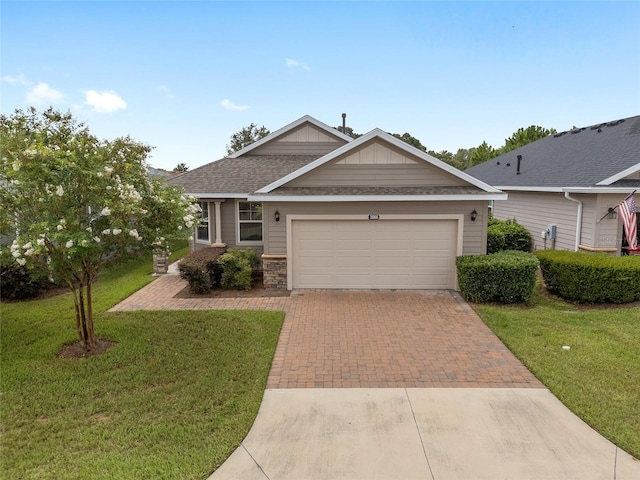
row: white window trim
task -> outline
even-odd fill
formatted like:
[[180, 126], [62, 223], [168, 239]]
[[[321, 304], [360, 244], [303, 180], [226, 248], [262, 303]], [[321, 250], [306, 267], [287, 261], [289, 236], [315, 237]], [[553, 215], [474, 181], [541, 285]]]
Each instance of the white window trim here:
[[197, 244], [210, 245], [212, 236], [211, 233], [211, 202], [207, 200], [198, 200], [199, 203], [207, 203], [208, 218], [207, 216], [208, 240], [199, 239], [198, 236], [197, 225], [194, 237]]
[[[237, 245], [248, 246], [259, 246], [264, 245], [264, 206], [264, 202], [260, 201], [250, 201], [245, 198], [243, 199], [236, 199], [235, 210], [236, 239]], [[240, 241], [240, 230], [239, 207], [240, 202], [259, 203], [263, 206], [263, 214], [261, 222], [262, 237], [262, 241]], [[258, 221], [251, 221], [256, 223]]]

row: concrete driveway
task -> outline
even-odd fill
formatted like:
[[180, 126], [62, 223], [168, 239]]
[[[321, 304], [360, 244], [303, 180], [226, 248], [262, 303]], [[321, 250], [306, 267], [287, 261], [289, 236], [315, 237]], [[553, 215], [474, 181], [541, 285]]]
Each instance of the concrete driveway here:
[[286, 315], [260, 411], [248, 436], [226, 462], [210, 476], [210, 480], [428, 479], [433, 480], [501, 479], [572, 480], [640, 480], [640, 462], [606, 440], [569, 411], [503, 345], [454, 291], [297, 291], [289, 297], [234, 299], [177, 299], [172, 297], [186, 285], [179, 277], [170, 275], [159, 278], [110, 310], [115, 311], [146, 309], [284, 309]]
[[299, 291], [292, 294], [259, 414], [246, 440], [209, 480], [253, 479], [260, 480], [363, 479], [430, 479], [434, 480], [499, 479], [640, 480], [640, 463], [595, 432], [558, 401], [505, 347], [456, 293], [445, 291]]

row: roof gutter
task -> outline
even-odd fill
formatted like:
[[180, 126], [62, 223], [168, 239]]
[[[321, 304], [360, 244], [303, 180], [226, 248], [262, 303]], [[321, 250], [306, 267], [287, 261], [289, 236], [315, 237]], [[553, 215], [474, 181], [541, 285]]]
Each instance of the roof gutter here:
[[574, 251], [578, 252], [580, 243], [581, 236], [582, 220], [582, 215], [583, 205], [582, 201], [576, 199], [571, 197], [569, 191], [564, 193], [565, 198], [578, 204], [577, 217], [577, 221], [575, 241]]

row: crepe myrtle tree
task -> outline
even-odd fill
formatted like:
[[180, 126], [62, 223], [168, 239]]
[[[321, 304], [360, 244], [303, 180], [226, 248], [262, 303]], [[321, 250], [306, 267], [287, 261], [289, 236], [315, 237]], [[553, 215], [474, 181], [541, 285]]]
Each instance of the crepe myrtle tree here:
[[15, 240], [3, 257], [2, 262], [12, 261], [27, 267], [38, 262], [46, 263], [51, 281], [64, 284], [73, 292], [78, 340], [89, 351], [96, 345], [92, 308], [92, 284], [107, 262], [144, 250], [166, 250], [169, 240], [189, 236], [200, 208], [194, 203], [195, 199], [185, 196], [176, 187], [167, 187], [147, 175], [146, 159], [151, 148], [128, 137], [118, 138], [112, 141], [100, 140], [91, 134], [85, 125], [76, 121], [71, 114], [48, 109], [42, 113], [31, 107], [26, 113], [18, 109], [10, 116], [0, 115], [1, 166], [0, 181], [1, 234], [15, 234]]

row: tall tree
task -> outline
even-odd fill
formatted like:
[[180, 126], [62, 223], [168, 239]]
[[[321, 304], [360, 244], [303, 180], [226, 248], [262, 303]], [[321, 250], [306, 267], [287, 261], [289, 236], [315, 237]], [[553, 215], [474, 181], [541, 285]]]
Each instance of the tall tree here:
[[270, 134], [270, 132], [265, 126], [257, 127], [256, 124], [252, 123], [250, 125], [233, 134], [230, 138], [230, 143], [226, 145], [227, 155], [230, 155]]
[[181, 173], [186, 172], [190, 169], [189, 168], [185, 163], [179, 163], [174, 167], [173, 171], [175, 172], [179, 172]]
[[416, 148], [425, 152], [427, 151], [427, 148], [421, 143], [419, 139], [406, 132], [402, 135], [398, 134], [391, 134], [395, 137]]
[[484, 162], [499, 155], [500, 151], [493, 148], [492, 146], [488, 145], [486, 141], [482, 141], [484, 142], [472, 151], [470, 162], [470, 166], [474, 166]]
[[554, 128], [548, 129], [536, 125], [532, 125], [526, 128], [521, 128], [512, 134], [509, 138], [505, 139], [505, 143], [501, 150], [500, 155], [516, 149], [550, 135], [558, 132]]
[[31, 107], [26, 113], [18, 109], [10, 116], [0, 115], [0, 144], [3, 150], [0, 166], [0, 210], [3, 233], [18, 233], [10, 249], [10, 257], [21, 266], [46, 262], [52, 280], [67, 285], [73, 294], [77, 332], [80, 343], [90, 351], [96, 344], [92, 308], [92, 286], [98, 274], [107, 262], [145, 249], [166, 249], [168, 238], [188, 235], [199, 209], [192, 198], [186, 198], [176, 187], [167, 187], [147, 175], [146, 159], [151, 148], [128, 137], [107, 141], [98, 139], [82, 124], [77, 122], [70, 113], [61, 113], [50, 108], [42, 113]]

